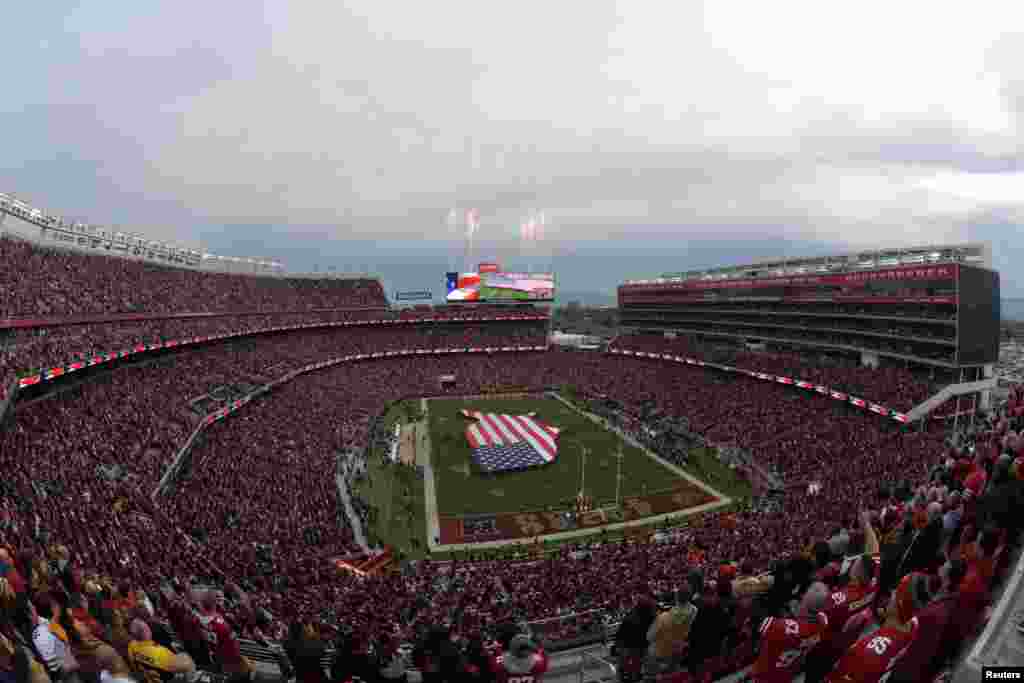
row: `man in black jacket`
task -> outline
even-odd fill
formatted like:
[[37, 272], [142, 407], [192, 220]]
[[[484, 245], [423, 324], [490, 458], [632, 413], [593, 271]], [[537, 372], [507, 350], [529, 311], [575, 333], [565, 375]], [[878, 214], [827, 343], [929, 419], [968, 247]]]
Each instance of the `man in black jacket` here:
[[615, 638], [620, 675], [620, 679], [626, 683], [642, 679], [642, 666], [647, 648], [647, 633], [656, 616], [656, 607], [653, 601], [648, 598], [641, 598], [627, 617], [621, 624]]
[[1009, 538], [1015, 538], [1018, 534], [1022, 524], [1019, 511], [1024, 504], [1024, 481], [1010, 474], [1011, 458], [1004, 453], [997, 461], [990, 484], [978, 503], [978, 516], [980, 526], [994, 524], [1007, 530]]
[[[731, 636], [736, 609], [736, 602], [732, 592], [731, 582], [726, 580], [717, 582], [715, 592], [702, 593], [698, 598], [695, 593], [694, 603], [697, 608], [697, 614], [689, 635], [689, 651], [687, 659], [687, 667], [692, 674], [699, 675], [704, 673], [706, 661], [721, 654], [726, 640]], [[703, 578], [698, 582], [691, 581], [691, 585], [703, 588]]]

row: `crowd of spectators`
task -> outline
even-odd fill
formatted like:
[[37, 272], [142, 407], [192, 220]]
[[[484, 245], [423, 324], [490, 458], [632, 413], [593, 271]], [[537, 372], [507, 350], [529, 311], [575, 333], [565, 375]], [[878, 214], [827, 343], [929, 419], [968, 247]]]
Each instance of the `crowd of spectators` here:
[[0, 271], [3, 275], [4, 296], [0, 301], [0, 319], [25, 317], [38, 318], [120, 313], [175, 313], [300, 311], [387, 305], [380, 280], [348, 278], [298, 278], [236, 274], [169, 267], [149, 262], [51, 248], [9, 237], [0, 237]]
[[[624, 673], [629, 677], [637, 641], [630, 628], [642, 632], [641, 653], [651, 641], [654, 666], [683, 667], [696, 676], [721, 673], [755, 661], [755, 680], [776, 680], [785, 628], [776, 633], [767, 618], [798, 624], [813, 633], [780, 668], [791, 674], [803, 667], [812, 680], [835, 680], [834, 667], [862, 681], [872, 661], [865, 637], [890, 637], [905, 656], [891, 662], [894, 680], [926, 680], [954, 658], [958, 645], [977, 631], [992, 584], [1020, 530], [1024, 440], [1019, 437], [1021, 396], [1015, 396], [1006, 414], [950, 441], [941, 434], [895, 434], [874, 445], [880, 453], [901, 449], [894, 438], [921, 444], [905, 451], [878, 477], [857, 482], [842, 499], [787, 492], [794, 505], [776, 516], [744, 512], [705, 516], [684, 528], [659, 535], [658, 543], [597, 543], [565, 548], [545, 559], [521, 562], [486, 560], [449, 563], [419, 562], [399, 574], [362, 578], [329, 572], [318, 551], [341, 552], [345, 539], [326, 518], [336, 507], [326, 488], [302, 473], [304, 460], [316, 449], [329, 450], [352, 435], [344, 424], [336, 434], [318, 435], [331, 401], [352, 401], [345, 411], [358, 416], [360, 401], [335, 387], [353, 379], [381, 385], [425, 382], [442, 366], [425, 371], [410, 359], [335, 368], [285, 386], [273, 400], [255, 404], [249, 420], [241, 415], [213, 428], [197, 467], [196, 489], [168, 512], [167, 525], [202, 516], [195, 508], [213, 510], [200, 531], [211, 535], [177, 551], [160, 535], [162, 552], [196, 561], [135, 575], [131, 570], [155, 558], [130, 555], [130, 562], [108, 574], [119, 582], [101, 581], [75, 543], [63, 551], [51, 543], [64, 532], [19, 513], [4, 528], [4, 542], [23, 552], [9, 552], [8, 585], [41, 603], [53, 594], [73, 605], [78, 592], [136, 604], [132, 612], [155, 632], [165, 614], [184, 644], [188, 634], [220, 619], [223, 638], [282, 632], [282, 620], [309, 627], [306, 638], [341, 638], [344, 653], [381, 656], [444, 625], [468, 641], [494, 624], [556, 616], [598, 607], [628, 618], [618, 638]], [[162, 581], [168, 576], [200, 577], [224, 586], [229, 610], [200, 595], [189, 610]], [[72, 628], [93, 624], [91, 634], [116, 650], [133, 639], [122, 634], [123, 617], [99, 610], [77, 614]], [[320, 525], [333, 539], [317, 548], [305, 545], [305, 524]], [[124, 529], [100, 528], [97, 532], [134, 549], [144, 545], [143, 537], [125, 538]], [[272, 513], [263, 516], [231, 509], [255, 498]], [[290, 455], [274, 469], [258, 464], [275, 453]], [[50, 547], [51, 564], [31, 554], [33, 547]], [[297, 485], [310, 498], [292, 513]], [[295, 422], [296, 432], [281, 431], [281, 412]], [[137, 589], [145, 587], [157, 597], [152, 608]], [[579, 354], [545, 354], [568, 364]], [[290, 651], [302, 657], [294, 642], [303, 639], [293, 627]], [[269, 548], [269, 563], [256, 573], [262, 551]], [[548, 632], [559, 638], [573, 635], [574, 627]], [[487, 373], [495, 370], [493, 360], [479, 360]], [[236, 457], [219, 458], [214, 445]], [[670, 609], [655, 620], [658, 604]], [[232, 648], [215, 656], [230, 661]], [[252, 443], [276, 443], [276, 450]]]
[[[562, 616], [568, 612], [598, 608], [624, 615], [641, 598], [694, 602], [705, 623], [694, 625], [685, 660], [695, 674], [726, 670], [744, 664], [754, 654], [750, 614], [784, 616], [796, 589], [776, 587], [747, 604], [712, 581], [740, 587], [722, 565], [737, 562], [748, 579], [769, 571], [781, 587], [796, 570], [793, 560], [809, 549], [825, 571], [837, 558], [870, 544], [855, 511], [862, 505], [874, 509], [870, 524], [882, 538], [879, 593], [897, 586], [910, 543], [925, 570], [934, 569], [940, 549], [974, 563], [974, 592], [988, 588], [991, 535], [973, 545], [977, 530], [999, 525], [1002, 541], [1015, 539], [1019, 464], [999, 456], [1021, 450], [1022, 397], [1016, 394], [1001, 418], [949, 445], [937, 425], [919, 433], [822, 397], [798, 395], [789, 387], [695, 367], [620, 356], [571, 351], [489, 356], [429, 356], [347, 364], [299, 377], [203, 432], [174, 488], [154, 502], [149, 495], [195, 423], [183, 406], [219, 385], [256, 384], [319, 360], [386, 349], [507, 346], [543, 339], [543, 326], [502, 324], [319, 330], [260, 336], [166, 356], [111, 371], [18, 405], [13, 426], [0, 433], [3, 521], [0, 540], [13, 548], [3, 566], [38, 579], [11, 591], [43, 604], [52, 592], [74, 600], [79, 591], [38, 562], [43, 551], [60, 543], [64, 567], [132, 589], [158, 593], [170, 577], [222, 587], [233, 598], [222, 616], [216, 603], [197, 597], [194, 612], [242, 636], [280, 633], [284, 623], [315, 624], [326, 639], [340, 626], [379, 653], [445, 623], [463, 635], [475, 635], [489, 625]], [[641, 420], [657, 414], [682, 420], [701, 438], [751, 449], [792, 482], [774, 512], [751, 508], [700, 517], [659, 544], [599, 543], [581, 553], [569, 547], [544, 560], [525, 562], [418, 563], [399, 574], [363, 577], [337, 572], [328, 560], [356, 549], [333, 482], [338, 454], [366, 446], [374, 418], [395, 399], [438, 393], [441, 375], [455, 375], [458, 393], [474, 394], [498, 385], [540, 389], [570, 385], [584, 400], [616, 399], [621, 415]], [[157, 600], [153, 613], [171, 618], [180, 637], [190, 626], [180, 599]], [[131, 644], [104, 614], [90, 637]], [[926, 541], [934, 535], [934, 502], [942, 507], [943, 543], [933, 548]], [[106, 671], [122, 673], [111, 656]], [[831, 540], [827, 554], [814, 542]], [[880, 495], [880, 481], [894, 485]]]
[[[432, 322], [445, 323], [514, 317], [518, 313], [508, 310], [439, 308], [426, 310], [403, 309], [334, 310], [311, 312], [224, 314], [195, 317], [159, 317], [142, 320], [124, 320], [0, 328], [0, 402], [4, 398], [13, 375], [21, 376], [54, 367], [62, 367], [78, 361], [86, 361], [99, 354], [124, 351], [138, 346], [230, 334], [235, 335], [255, 334], [276, 328], [315, 325], [329, 326], [347, 322], [361, 322], [366, 324], [397, 319], [425, 324]], [[543, 317], [533, 311], [533, 317]]]
[[613, 399], [592, 399], [585, 404], [587, 411], [601, 417], [623, 434], [655, 453], [660, 457], [676, 464], [686, 464], [691, 450], [705, 445], [704, 437], [690, 428], [689, 421], [684, 417], [665, 416], [651, 410], [650, 404], [642, 404], [640, 416], [630, 415], [619, 402]]
[[612, 344], [616, 348], [679, 355], [727, 364], [744, 369], [820, 384], [900, 411], [910, 410], [938, 391], [940, 387], [905, 368], [893, 365], [886, 365], [875, 368], [862, 365], [859, 360], [844, 360], [834, 356], [822, 357], [816, 362], [812, 355], [777, 351], [762, 352], [733, 349], [726, 352], [718, 349], [714, 356], [683, 338], [669, 339], [655, 335], [621, 335]]

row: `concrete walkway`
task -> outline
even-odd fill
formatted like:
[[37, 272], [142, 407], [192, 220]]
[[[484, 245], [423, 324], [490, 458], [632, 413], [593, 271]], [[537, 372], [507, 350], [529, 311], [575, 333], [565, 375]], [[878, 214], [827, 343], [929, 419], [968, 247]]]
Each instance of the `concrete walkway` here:
[[347, 485], [342, 475], [339, 473], [336, 474], [336, 484], [338, 488], [338, 492], [357, 543], [362, 551], [366, 553], [370, 553], [370, 549], [366, 541], [361, 522], [352, 505]]

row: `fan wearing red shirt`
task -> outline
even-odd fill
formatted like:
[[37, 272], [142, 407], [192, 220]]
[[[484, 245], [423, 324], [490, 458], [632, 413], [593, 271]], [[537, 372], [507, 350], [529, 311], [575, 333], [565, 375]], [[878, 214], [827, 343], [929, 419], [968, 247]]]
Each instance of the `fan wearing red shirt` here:
[[821, 582], [810, 585], [801, 602], [799, 616], [794, 619], [769, 617], [760, 626], [760, 653], [751, 670], [750, 679], [755, 683], [790, 683], [800, 669], [807, 652], [818, 643], [828, 624], [828, 618], [822, 611], [829, 597], [828, 587]]
[[548, 658], [544, 650], [526, 636], [521, 634], [512, 638], [507, 649], [492, 660], [491, 668], [494, 675], [494, 683], [539, 683], [548, 669]]
[[978, 540], [963, 547], [961, 554], [967, 565], [967, 572], [959, 587], [959, 602], [958, 607], [961, 612], [961, 618], [958, 623], [961, 637], [966, 638], [981, 619], [988, 597], [996, 566], [996, 556], [1000, 543], [1001, 532], [996, 527], [988, 527], [978, 535]]
[[956, 652], [960, 641], [958, 624], [964, 617], [958, 607], [959, 596], [956, 591], [967, 571], [965, 562], [954, 558], [940, 568], [941, 586], [931, 603], [915, 614], [918, 624], [917, 635], [894, 668], [890, 679], [891, 683], [914, 683], [933, 680], [940, 670]]
[[871, 523], [869, 513], [861, 512], [861, 526], [865, 539], [865, 553], [853, 561], [848, 572], [849, 579], [846, 585], [831, 594], [824, 609], [828, 625], [821, 637], [821, 642], [808, 653], [805, 680], [809, 683], [820, 681], [831, 671], [836, 662], [859, 637], [860, 631], [850, 619], [867, 608], [875, 601], [879, 587], [879, 570], [880, 561], [878, 536]]
[[885, 619], [880, 629], [861, 638], [846, 653], [833, 671], [826, 679], [826, 683], [881, 683], [889, 678], [894, 667], [916, 637], [919, 625], [914, 613], [924, 607], [929, 600], [927, 575], [914, 573], [903, 578], [890, 600]]
[[217, 594], [213, 591], [207, 591], [200, 597], [200, 608], [199, 621], [203, 636], [214, 655], [214, 659], [219, 665], [224, 673], [229, 675], [229, 681], [250, 679], [254, 671], [248, 660], [241, 654], [239, 643], [231, 627], [219, 612], [217, 604]]

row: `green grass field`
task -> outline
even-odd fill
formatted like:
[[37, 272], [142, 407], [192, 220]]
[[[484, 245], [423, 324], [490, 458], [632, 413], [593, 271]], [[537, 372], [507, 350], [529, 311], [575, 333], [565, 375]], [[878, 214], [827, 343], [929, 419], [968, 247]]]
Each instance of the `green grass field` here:
[[[615, 496], [616, 456], [621, 444], [623, 455], [623, 496], [652, 494], [672, 487], [677, 475], [624, 442], [615, 434], [553, 399], [518, 399], [470, 400], [429, 400], [429, 422], [438, 509], [440, 515], [486, 514], [542, 510], [549, 506], [566, 509], [578, 492], [584, 447], [588, 450], [584, 487], [599, 506], [613, 501]], [[559, 438], [559, 456], [555, 464], [525, 472], [485, 475], [476, 470], [464, 432], [468, 422], [458, 411], [462, 409], [520, 414], [536, 412], [538, 418], [563, 430]], [[380, 511], [370, 530], [370, 540], [390, 544], [410, 558], [424, 558], [426, 537], [424, 485], [408, 467], [380, 464], [382, 453], [374, 453], [369, 464], [369, 480], [357, 484], [356, 492]], [[750, 485], [737, 479], [715, 456], [713, 449], [693, 450], [686, 472], [740, 502], [750, 496]], [[418, 400], [393, 406], [382, 419], [389, 432], [398, 420], [405, 424], [421, 418]]]
[[[593, 422], [554, 399], [533, 399], [433, 400], [429, 402], [429, 421], [439, 514], [452, 516], [470, 514], [507, 513], [541, 510], [551, 506], [565, 510], [580, 490], [582, 472], [585, 493], [593, 498], [597, 505], [614, 502], [616, 492], [617, 454], [622, 448], [622, 497], [671, 489], [678, 476], [624, 441], [616, 434]], [[461, 409], [495, 413], [522, 414], [536, 412], [539, 419], [562, 430], [558, 440], [558, 456], [555, 463], [527, 471], [485, 475], [471, 461], [471, 450], [464, 435], [468, 421], [459, 414]]]

